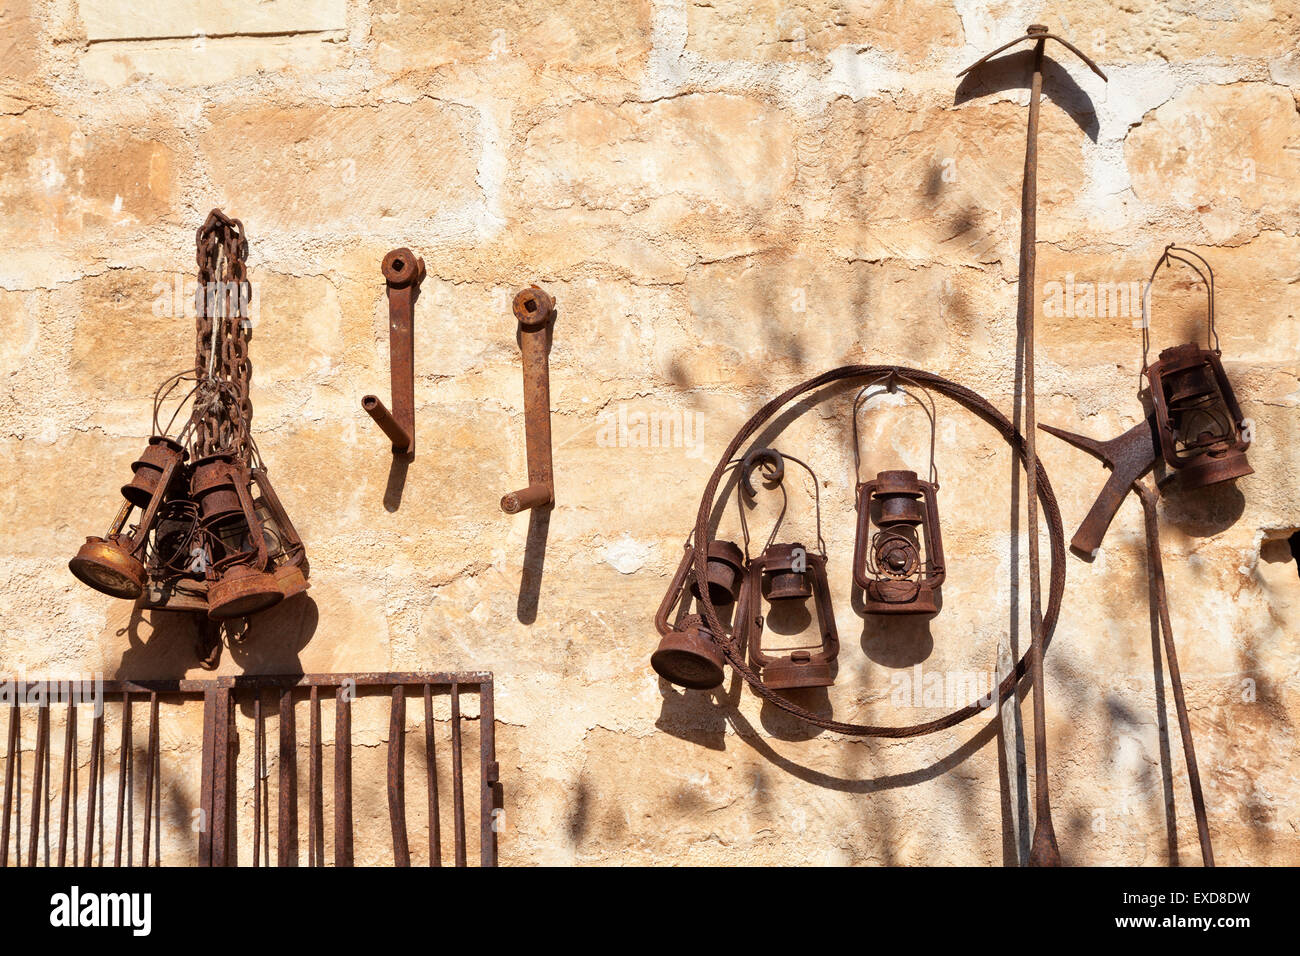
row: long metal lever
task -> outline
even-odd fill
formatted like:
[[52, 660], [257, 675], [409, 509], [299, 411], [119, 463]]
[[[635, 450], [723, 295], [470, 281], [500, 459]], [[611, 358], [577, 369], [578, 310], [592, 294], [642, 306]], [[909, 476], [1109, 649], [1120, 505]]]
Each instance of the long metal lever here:
[[414, 305], [426, 273], [424, 262], [405, 247], [391, 250], [381, 263], [389, 306], [390, 359], [392, 412], [385, 406], [376, 394], [363, 396], [362, 406], [391, 440], [394, 454], [413, 455], [415, 438], [414, 417], [413, 325]]
[[522, 357], [525, 425], [529, 486], [501, 497], [501, 509], [509, 515], [528, 509], [552, 505], [554, 501], [550, 414], [549, 373], [549, 327], [556, 306], [552, 297], [535, 284], [517, 294], [513, 303], [513, 312], [518, 321]]

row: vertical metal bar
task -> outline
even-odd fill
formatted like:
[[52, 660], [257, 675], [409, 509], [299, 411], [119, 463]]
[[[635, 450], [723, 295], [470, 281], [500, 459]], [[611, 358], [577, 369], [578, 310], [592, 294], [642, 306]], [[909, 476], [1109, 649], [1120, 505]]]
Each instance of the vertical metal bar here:
[[129, 757], [132, 745], [132, 702], [129, 692], [123, 692], [123, 703], [121, 719], [121, 733], [119, 755], [119, 769], [114, 854], [114, 867], [120, 867], [122, 863], [123, 831], [123, 819], [128, 787], [128, 775]]
[[428, 815], [429, 865], [441, 867], [440, 813], [436, 768], [435, 731], [432, 707], [432, 690], [430, 684], [423, 684], [427, 785]]
[[61, 868], [66, 866], [67, 841], [69, 822], [69, 797], [73, 785], [72, 770], [76, 760], [76, 710], [70, 694], [65, 720], [64, 759], [60, 804], [58, 855], [58, 864]]
[[315, 867], [323, 867], [324, 861], [322, 756], [321, 723], [320, 705], [318, 687], [313, 685], [310, 690], [310, 716], [309, 803], [309, 865]]
[[216, 692], [214, 688], [206, 688], [203, 695], [204, 719], [200, 792], [200, 802], [199, 867], [212, 867], [212, 834], [214, 822], [213, 811], [213, 781], [215, 757]]
[[[104, 721], [102, 709], [95, 715], [92, 725], [92, 735], [90, 761], [89, 767], [87, 817], [85, 840], [84, 867], [91, 867], [93, 859], [97, 798], [102, 801], [102, 777], [103, 771], [102, 760]], [[102, 802], [99, 807], [102, 822]], [[101, 824], [101, 848], [102, 846], [102, 823]], [[101, 703], [97, 701], [95, 706], [100, 707]]]
[[[19, 748], [20, 711], [16, 699], [11, 703], [6, 753], [6, 764], [3, 806], [3, 820], [0, 826], [0, 867], [7, 867], [10, 838], [15, 775]], [[18, 777], [18, 786], [21, 791], [21, 777]]]
[[162, 803], [161, 748], [157, 743], [157, 729], [155, 729], [155, 745], [154, 749], [155, 757], [154, 775], [155, 779], [154, 834], [154, 844], [155, 866], [161, 866], [161, 829]]
[[459, 685], [454, 682], [451, 686], [451, 703], [453, 782], [454, 831], [455, 849], [455, 866], [464, 868], [467, 864], [462, 763], [462, 749], [460, 727], [461, 720], [459, 694]]
[[254, 818], [253, 839], [253, 868], [261, 865], [260, 852], [262, 836], [261, 832], [262, 814], [261, 798], [262, 790], [264, 748], [264, 720], [261, 707], [261, 690], [255, 690], [253, 703], [254, 713], [254, 763], [253, 786], [254, 790], [253, 811]]
[[42, 815], [43, 819], [42, 830], [43, 865], [48, 868], [50, 864], [51, 811], [50, 807], [52, 800], [52, 748], [50, 744], [50, 720], [52, 708], [47, 702], [42, 715], [45, 727], [46, 746], [44, 756], [44, 789], [42, 803]]
[[335, 841], [334, 859], [336, 867], [349, 867], [353, 865], [351, 770], [351, 689], [342, 684], [337, 690], [335, 713], [336, 717], [334, 767], [334, 819]]
[[48, 717], [49, 711], [48, 702], [44, 701], [40, 705], [37, 718], [38, 722], [32, 795], [32, 805], [28, 860], [27, 865], [33, 868], [36, 864], [42, 814], [41, 812], [43, 776], [45, 771], [49, 729]]
[[279, 741], [278, 846], [277, 865], [281, 867], [297, 867], [297, 798], [296, 737], [292, 690], [284, 687], [281, 691], [279, 707]]
[[230, 798], [234, 776], [231, 767], [230, 757], [232, 750], [232, 694], [229, 686], [218, 686], [214, 694], [212, 810], [211, 826], [212, 830], [212, 867], [226, 867], [232, 865], [230, 857], [230, 840], [231, 818]]
[[1207, 815], [1193, 740], [1173, 636], [1161, 552], [1156, 494], [1142, 481], [1134, 483], [1144, 509], [1144, 517], [1148, 548], [1149, 573], [1154, 584], [1161, 630], [1188, 774], [1189, 783], [1204, 866], [1211, 867], [1215, 866]]
[[403, 686], [399, 684], [393, 687], [390, 712], [389, 744], [387, 766], [387, 787], [395, 866], [404, 867], [411, 865], [406, 827], [404, 791], [405, 721], [405, 699]]
[[146, 868], [150, 865], [149, 859], [154, 807], [155, 766], [158, 746], [158, 698], [156, 692], [150, 692], [150, 713], [147, 748], [147, 762], [145, 778], [145, 790], [143, 832], [142, 866]]
[[481, 817], [480, 826], [480, 862], [482, 867], [495, 867], [497, 862], [497, 828], [495, 788], [499, 780], [499, 770], [495, 756], [495, 724], [492, 681], [488, 678], [479, 686], [480, 706]]

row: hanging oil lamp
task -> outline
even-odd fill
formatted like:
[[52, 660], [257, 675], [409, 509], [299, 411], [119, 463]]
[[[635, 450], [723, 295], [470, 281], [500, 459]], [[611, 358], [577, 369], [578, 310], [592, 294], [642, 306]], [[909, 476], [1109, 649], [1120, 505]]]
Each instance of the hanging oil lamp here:
[[[89, 536], [68, 565], [72, 573], [85, 584], [111, 596], [133, 600], [141, 595], [148, 579], [144, 560], [150, 538], [165, 498], [172, 489], [188, 454], [178, 442], [164, 436], [150, 437], [144, 453], [132, 464], [133, 478], [121, 491], [124, 502], [105, 537]], [[141, 511], [141, 520], [134, 530], [128, 532], [127, 523], [133, 510]]]
[[[1194, 342], [1163, 349], [1155, 363], [1148, 364], [1149, 316], [1143, 315], [1143, 373], [1148, 381], [1151, 400], [1155, 412], [1160, 451], [1169, 473], [1159, 484], [1164, 491], [1175, 478], [1182, 489], [1195, 489], [1253, 474], [1245, 453], [1250, 441], [1241, 410], [1221, 362], [1221, 352], [1215, 326], [1214, 275], [1207, 261], [1196, 252], [1171, 244], [1166, 247], [1151, 275], [1147, 293], [1161, 264], [1168, 268], [1175, 259], [1189, 266], [1199, 275], [1207, 290], [1208, 343], [1213, 348], [1202, 348]], [[1184, 257], [1193, 256], [1197, 262]]]
[[[733, 632], [745, 618], [744, 609], [746, 565], [744, 550], [732, 541], [721, 539], [710, 540], [706, 549], [705, 587], [701, 588], [694, 569], [696, 551], [692, 540], [688, 538], [681, 561], [656, 613], [655, 626], [662, 639], [650, 660], [654, 670], [670, 683], [691, 689], [709, 690], [720, 686], [723, 680], [725, 659], [719, 640], [698, 613], [687, 613], [691, 597], [698, 603], [706, 593], [711, 604], [724, 607], [740, 601], [733, 616]], [[740, 466], [741, 462], [738, 458], [729, 464], [728, 469]], [[724, 634], [721, 640], [730, 640], [732, 635]]]
[[[774, 690], [833, 686], [832, 667], [840, 649], [826, 571], [826, 552], [821, 533], [819, 485], [816, 474], [804, 461], [771, 449], [757, 449], [746, 456], [741, 467], [741, 513], [746, 555], [749, 542], [744, 499], [756, 496], [751, 480], [753, 468], [762, 466], [767, 485], [781, 489], [782, 506], [762, 553], [748, 562], [746, 580], [747, 592], [737, 612], [744, 615], [737, 628], [747, 648], [750, 662], [766, 686]], [[817, 550], [811, 550], [798, 541], [777, 543], [776, 538], [785, 518], [789, 500], [784, 484], [784, 461], [793, 461], [809, 472], [814, 488]], [[820, 645], [814, 648], [796, 648], [783, 655], [766, 652], [761, 644], [765, 625], [764, 600], [772, 611], [788, 612], [808, 604], [810, 599]]]
[[[651, 659], [652, 668], [663, 678], [673, 684], [690, 689], [710, 690], [721, 685], [724, 675], [725, 658], [718, 641], [699, 614], [682, 614], [675, 623], [670, 620], [674, 610], [681, 607], [688, 586], [698, 600], [699, 593], [693, 569], [695, 550], [688, 540], [683, 556], [656, 614], [655, 621], [661, 640]], [[712, 601], [715, 589], [711, 584], [708, 591]], [[720, 593], [730, 596], [732, 592], [719, 587]]]
[[[938, 612], [938, 590], [946, 575], [937, 505], [938, 478], [934, 462], [935, 418], [933, 401], [925, 390], [928, 406], [916, 393], [900, 384], [897, 375], [886, 376], [883, 390], [872, 394], [901, 393], [917, 401], [926, 412], [931, 424], [929, 481], [920, 480], [915, 470], [881, 470], [872, 481], [858, 482], [856, 494], [857, 524], [852, 575], [855, 585], [863, 590], [863, 612], [871, 614], [934, 614]], [[860, 390], [853, 405], [853, 433], [856, 472], [860, 466], [858, 414], [861, 405], [872, 396], [867, 391], [882, 384], [879, 379]]]
[[[125, 501], [105, 538], [90, 537], [70, 563], [71, 572], [90, 586], [115, 596], [140, 600], [142, 608], [194, 612], [218, 622], [255, 614], [307, 589], [309, 569], [303, 544], [273, 488], [251, 435], [251, 365], [248, 359], [250, 286], [245, 272], [248, 247], [242, 224], [215, 209], [197, 232], [196, 365], [164, 380], [154, 396], [153, 434], [144, 454], [133, 465], [133, 479], [121, 490]], [[179, 387], [192, 382], [165, 423], [161, 413]], [[189, 418], [174, 438], [169, 432], [188, 404]], [[142, 513], [138, 524], [128, 528], [129, 517], [136, 508]], [[205, 666], [215, 666], [215, 657], [205, 653]]]

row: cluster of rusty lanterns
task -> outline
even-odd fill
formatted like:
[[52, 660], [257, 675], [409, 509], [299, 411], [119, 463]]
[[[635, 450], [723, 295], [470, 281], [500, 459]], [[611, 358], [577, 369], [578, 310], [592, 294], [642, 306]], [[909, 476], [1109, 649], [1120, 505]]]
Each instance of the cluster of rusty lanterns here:
[[[132, 464], [132, 480], [121, 488], [124, 501], [105, 536], [90, 536], [68, 565], [75, 576], [90, 587], [115, 597], [140, 601], [144, 608], [199, 613], [216, 622], [248, 617], [307, 590], [309, 569], [303, 544], [275, 492], [250, 433], [252, 407], [248, 397], [252, 371], [248, 358], [251, 287], [246, 277], [247, 242], [242, 224], [215, 209], [198, 232], [197, 346], [195, 367], [172, 375], [159, 386], [154, 399], [154, 432], [139, 459]], [[166, 425], [161, 422], [163, 407], [185, 383], [193, 384], [179, 399]], [[189, 418], [175, 436], [167, 434], [188, 402]]]
[[[691, 600], [698, 602], [702, 595], [695, 573], [695, 547], [688, 539], [684, 555], [655, 616], [661, 641], [651, 660], [654, 670], [671, 683], [694, 690], [718, 688], [724, 678], [724, 644], [744, 657], [767, 688], [780, 691], [832, 686], [840, 647], [827, 572], [827, 553], [821, 530], [820, 483], [808, 463], [772, 448], [757, 448], [727, 466], [738, 470], [737, 491], [743, 547], [727, 540], [710, 540], [705, 561], [705, 586], [712, 605], [734, 608], [727, 633], [715, 636], [699, 613], [690, 613]], [[892, 372], [863, 387], [854, 402], [854, 452], [858, 453], [857, 416], [872, 390], [906, 393], [924, 407], [931, 423], [930, 481], [921, 480], [915, 471], [890, 470], [856, 486], [858, 516], [852, 582], [863, 593], [862, 609], [867, 615], [937, 614], [944, 566], [937, 502], [938, 481], [934, 463], [934, 404], [924, 389]], [[799, 540], [777, 541], [790, 502], [785, 482], [786, 461], [802, 466], [812, 482], [817, 548], [809, 548]], [[747, 510], [758, 496], [751, 477], [758, 469], [767, 488], [782, 493], [780, 510], [761, 552], [751, 559]], [[818, 643], [777, 653], [764, 648], [764, 630], [772, 631], [773, 616], [794, 621], [806, 613]], [[676, 608], [678, 621], [670, 621]]]
[[1152, 271], [1151, 283], [1162, 264], [1168, 269], [1176, 259], [1197, 271], [1206, 289], [1208, 342], [1213, 348], [1202, 348], [1194, 342], [1163, 349], [1154, 363], [1148, 363], [1149, 343], [1149, 321], [1143, 321], [1143, 375], [1147, 378], [1161, 456], [1169, 472], [1160, 484], [1163, 490], [1175, 483], [1182, 489], [1191, 490], [1253, 474], [1245, 454], [1249, 443], [1249, 429], [1221, 361], [1221, 352], [1215, 327], [1214, 276], [1208, 261], [1193, 251], [1170, 243]]

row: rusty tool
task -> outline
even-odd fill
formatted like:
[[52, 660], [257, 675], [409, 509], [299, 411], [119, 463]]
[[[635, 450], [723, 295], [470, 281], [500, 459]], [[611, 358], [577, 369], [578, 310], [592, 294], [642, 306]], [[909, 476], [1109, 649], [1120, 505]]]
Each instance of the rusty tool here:
[[377, 395], [369, 394], [363, 397], [362, 406], [391, 440], [393, 454], [413, 455], [415, 438], [414, 411], [413, 331], [414, 305], [426, 274], [424, 261], [404, 247], [391, 250], [382, 261], [381, 270], [385, 279], [389, 310], [390, 360], [392, 412], [385, 406]]
[[501, 497], [501, 509], [509, 515], [528, 509], [554, 505], [554, 493], [550, 417], [549, 368], [548, 359], [551, 323], [555, 312], [555, 303], [551, 296], [535, 284], [517, 293], [513, 302], [513, 313], [518, 322], [522, 357], [528, 486]]
[[1000, 52], [1022, 42], [1034, 42], [1030, 83], [1029, 112], [1022, 194], [1021, 237], [1018, 300], [1018, 316], [1023, 334], [1024, 366], [1024, 406], [1025, 462], [1028, 475], [1026, 495], [1029, 567], [1031, 651], [1030, 666], [1034, 691], [1033, 707], [1034, 723], [1036, 824], [1028, 865], [1060, 865], [1060, 855], [1051, 820], [1047, 765], [1043, 664], [1043, 626], [1040, 595], [1040, 565], [1038, 531], [1038, 498], [1036, 484], [1032, 477], [1037, 472], [1034, 357], [1034, 305], [1036, 257], [1037, 148], [1045, 47], [1050, 38], [1064, 45], [1104, 81], [1107, 77], [1092, 60], [1071, 43], [1049, 32], [1046, 25], [1030, 24], [1025, 35], [1000, 46], [957, 75], [972, 72]]
[[[1089, 553], [1094, 554], [1123, 496], [1131, 490], [1137, 494], [1143, 507], [1148, 559], [1148, 570], [1156, 603], [1186, 763], [1204, 865], [1214, 866], [1213, 855], [1204, 800], [1173, 635], [1160, 546], [1156, 492], [1141, 479], [1153, 466], [1157, 455], [1152, 422], [1150, 418], [1116, 439], [1100, 441], [1044, 425], [1044, 430], [1095, 456], [1112, 469], [1111, 477], [1075, 537], [1076, 546], [1082, 536], [1086, 543], [1097, 542]], [[1121, 490], [1117, 481], [1132, 474], [1132, 480]]]
[[1071, 548], [1078, 556], [1087, 560], [1094, 560], [1106, 532], [1125, 497], [1137, 481], [1153, 469], [1159, 454], [1155, 431], [1155, 423], [1153, 414], [1116, 438], [1105, 441], [1095, 440], [1047, 425], [1039, 425], [1041, 429], [1071, 444], [1088, 451], [1101, 460], [1111, 469], [1111, 475], [1072, 539]]

